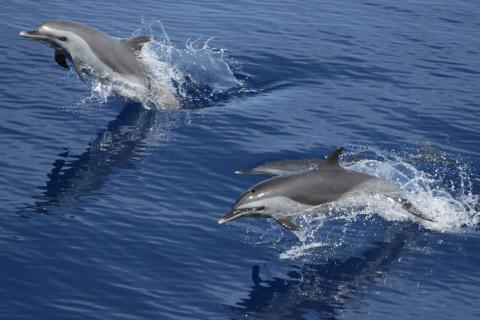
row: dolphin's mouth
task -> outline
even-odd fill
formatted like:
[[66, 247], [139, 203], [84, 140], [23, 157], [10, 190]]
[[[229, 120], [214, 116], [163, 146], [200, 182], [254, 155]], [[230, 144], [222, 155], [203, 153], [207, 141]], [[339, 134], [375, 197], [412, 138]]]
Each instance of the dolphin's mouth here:
[[37, 40], [50, 40], [54, 39], [62, 41], [64, 41], [67, 39], [64, 37], [58, 36], [50, 34], [40, 32], [36, 30], [32, 30], [34, 31], [22, 31], [18, 34], [22, 37]]
[[235, 174], [258, 174], [257, 172], [251, 169], [247, 169], [245, 170], [239, 170], [235, 171]]
[[261, 207], [256, 207], [237, 209], [233, 210], [220, 219], [218, 221], [219, 224], [222, 224], [226, 222], [237, 218], [244, 215], [244, 214], [249, 213], [261, 211], [265, 210], [265, 206], [259, 206]]
[[21, 31], [19, 35], [21, 36], [21, 37], [34, 39], [39, 40], [46, 40], [51, 38], [47, 35], [39, 32], [35, 30], [32, 31]]

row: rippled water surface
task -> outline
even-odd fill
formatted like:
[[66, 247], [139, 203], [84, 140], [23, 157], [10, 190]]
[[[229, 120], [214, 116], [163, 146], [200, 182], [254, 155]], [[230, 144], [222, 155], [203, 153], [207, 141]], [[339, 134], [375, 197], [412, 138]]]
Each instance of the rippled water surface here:
[[[480, 158], [480, 3], [476, 1], [238, 1], [64, 1], [2, 0], [0, 15], [0, 319], [476, 319], [480, 318], [479, 162]], [[272, 221], [261, 219], [244, 219], [220, 225], [216, 221], [228, 211], [240, 194], [263, 177], [234, 175], [235, 171], [278, 159], [323, 157], [338, 146], [346, 146], [347, 153], [341, 160], [346, 167], [392, 181], [407, 191], [411, 201], [436, 221], [418, 221], [390, 203], [375, 201], [362, 208], [353, 207], [337, 208], [337, 214], [327, 217], [321, 214], [296, 219], [304, 230], [293, 234]], [[147, 33], [154, 38], [141, 55], [156, 77], [172, 85], [185, 107], [181, 110], [166, 109], [160, 104], [127, 100], [112, 93], [110, 86], [93, 81], [81, 82], [73, 70], [65, 71], [54, 62], [52, 49], [17, 35], [22, 30], [30, 30], [47, 20], [68, 19], [88, 24], [118, 38]]]

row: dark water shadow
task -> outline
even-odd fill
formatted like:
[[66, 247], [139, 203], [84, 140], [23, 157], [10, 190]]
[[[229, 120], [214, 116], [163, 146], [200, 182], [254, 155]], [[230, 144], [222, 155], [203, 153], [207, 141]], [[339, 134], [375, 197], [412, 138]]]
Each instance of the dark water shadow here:
[[[256, 81], [241, 73], [234, 73], [234, 77], [239, 81], [239, 85], [223, 90], [218, 90], [206, 84], [200, 84], [187, 77], [185, 78], [186, 82], [181, 85], [181, 90], [180, 101], [183, 109], [199, 109], [212, 107], [222, 105], [233, 99], [244, 99], [260, 95], [269, 93], [273, 91], [295, 86], [294, 82], [282, 81], [264, 81], [262, 82]], [[176, 84], [177, 90], [180, 90], [180, 85]]]
[[[320, 85], [329, 80], [367, 81], [400, 86], [405, 86], [409, 84], [403, 80], [409, 72], [396, 68], [387, 68], [379, 66], [374, 62], [352, 57], [341, 57], [343, 56], [326, 57], [324, 61], [310, 58], [296, 59], [292, 59], [281, 55], [261, 52], [252, 57], [248, 56], [236, 56], [235, 59], [242, 62], [244, 73], [256, 76], [249, 76], [248, 81], [252, 87], [264, 87], [268, 81], [281, 81], [290, 83], [293, 85], [302, 86], [306, 84], [311, 84]], [[242, 75], [240, 74], [237, 78], [241, 79]]]
[[70, 155], [68, 151], [61, 153], [57, 159], [53, 162], [51, 171], [47, 175], [46, 185], [39, 187], [43, 194], [34, 197], [35, 202], [20, 208], [17, 213], [23, 215], [33, 212], [45, 214], [54, 214], [57, 208], [70, 203], [81, 197], [89, 195], [102, 188], [109, 176], [119, 169], [135, 169], [142, 158], [146, 148], [145, 141], [153, 127], [163, 121], [169, 121], [168, 114], [153, 110], [147, 110], [139, 104], [127, 103], [115, 119], [109, 122], [107, 126], [98, 133], [95, 139], [91, 142], [84, 152], [78, 155]]
[[393, 263], [397, 261], [406, 243], [415, 237], [417, 228], [406, 225], [396, 225], [388, 234], [388, 238], [355, 256], [344, 259], [332, 259], [323, 264], [317, 264], [307, 263], [300, 266], [292, 266], [284, 278], [277, 277], [265, 281], [261, 279], [260, 267], [255, 265], [252, 269], [252, 278], [253, 284], [247, 298], [240, 300], [234, 305], [225, 305], [224, 307], [236, 315], [256, 319], [308, 319], [312, 318], [327, 319], [335, 319], [347, 306], [360, 299], [366, 287], [376, 283], [382, 283], [385, 278], [385, 273]]

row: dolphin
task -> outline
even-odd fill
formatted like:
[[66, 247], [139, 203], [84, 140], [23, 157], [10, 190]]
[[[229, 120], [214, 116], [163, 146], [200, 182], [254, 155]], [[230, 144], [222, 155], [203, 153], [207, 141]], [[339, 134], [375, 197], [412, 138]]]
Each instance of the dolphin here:
[[304, 213], [321, 205], [347, 199], [351, 196], [362, 194], [375, 195], [382, 195], [392, 199], [399, 204], [412, 215], [428, 221], [434, 221], [424, 215], [408, 200], [404, 197], [401, 189], [396, 185], [373, 176], [343, 168], [339, 163], [339, 158], [344, 149], [339, 147], [327, 157], [317, 169], [301, 173], [270, 178], [255, 185], [242, 194], [235, 204], [231, 211], [218, 221], [219, 225], [240, 217], [254, 216], [272, 218], [289, 230], [297, 231], [301, 228], [290, 220], [292, 216]]
[[434, 163], [447, 164], [445, 165], [452, 164], [457, 164], [458, 162], [457, 160], [450, 158], [443, 154], [435, 148], [433, 146], [431, 141], [426, 141], [421, 147], [419, 151], [418, 155], [406, 159], [406, 163], [415, 163], [421, 161], [425, 161]]
[[[302, 158], [298, 159], [290, 159], [274, 161], [270, 161], [250, 169], [234, 171], [237, 174], [265, 175], [274, 176], [279, 176], [315, 170], [324, 163], [325, 159], [315, 158]], [[418, 155], [404, 159], [408, 163], [415, 163], [419, 161], [427, 161], [446, 164], [453, 164], [458, 162], [456, 160], [448, 158], [433, 148], [431, 142], [427, 141], [420, 150]], [[349, 163], [358, 161], [361, 158], [357, 155], [351, 155], [344, 160]]]
[[239, 170], [234, 173], [238, 174], [253, 174], [262, 175], [279, 176], [289, 174], [309, 171], [317, 168], [324, 163], [324, 159], [310, 158], [306, 158], [304, 159], [297, 159], [281, 160], [268, 162], [258, 166], [251, 169], [243, 170]]
[[[42, 24], [32, 31], [21, 31], [20, 36], [42, 42], [54, 48], [55, 52], [55, 60], [62, 68], [69, 69], [67, 60], [71, 61], [76, 72], [82, 81], [84, 81], [84, 73], [98, 80], [102, 83], [122, 84], [142, 96], [152, 94], [156, 97], [161, 97], [162, 101], [173, 107], [178, 107], [179, 103], [172, 91], [155, 79], [150, 71], [141, 60], [139, 55], [143, 45], [150, 41], [149, 36], [141, 36], [130, 39], [120, 39], [112, 37], [91, 27], [73, 21], [50, 21]], [[133, 98], [136, 94], [130, 94]]]
[[[309, 171], [314, 170], [321, 166], [325, 163], [325, 159], [315, 158], [302, 158], [298, 159], [294, 159], [280, 160], [268, 162], [253, 168], [252, 169], [240, 170], [235, 171], [236, 174], [269, 175], [270, 176], [279, 176]], [[359, 157], [355, 155], [350, 155], [345, 161], [351, 163], [359, 160]]]

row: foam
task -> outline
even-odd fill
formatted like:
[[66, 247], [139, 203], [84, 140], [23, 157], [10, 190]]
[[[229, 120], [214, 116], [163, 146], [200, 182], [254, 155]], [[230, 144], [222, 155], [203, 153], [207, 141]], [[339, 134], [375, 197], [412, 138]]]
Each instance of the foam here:
[[[363, 149], [367, 151], [369, 160], [361, 160], [344, 166], [345, 168], [373, 175], [399, 185], [405, 192], [405, 196], [428, 217], [432, 218], [434, 222], [423, 220], [408, 213], [392, 200], [382, 196], [375, 196], [359, 195], [342, 202], [320, 207], [307, 215], [297, 218], [303, 228], [301, 232], [296, 232], [297, 242], [288, 249], [281, 249], [280, 258], [285, 259], [294, 259], [314, 254], [316, 249], [326, 250], [330, 247], [337, 247], [343, 244], [341, 237], [327, 240], [322, 237], [322, 230], [327, 220], [335, 219], [343, 221], [343, 232], [361, 232], [361, 230], [345, 230], [353, 227], [355, 221], [363, 217], [372, 218], [378, 215], [388, 222], [395, 223], [400, 221], [419, 224], [426, 232], [457, 233], [476, 228], [480, 224], [479, 196], [473, 193], [473, 189], [476, 175], [468, 165], [459, 162], [449, 165], [438, 163], [431, 163], [431, 170], [426, 172], [409, 163], [407, 158], [373, 149]], [[357, 151], [352, 155], [358, 155]]]
[[[225, 55], [225, 50], [210, 47], [211, 39], [203, 41], [188, 41], [183, 45], [178, 47], [172, 43], [160, 22], [142, 22], [132, 36], [149, 34], [151, 38], [150, 42], [143, 46], [139, 57], [151, 72], [153, 78], [147, 86], [123, 79], [113, 79], [107, 83], [91, 79], [91, 86], [90, 95], [81, 100], [79, 104], [86, 104], [94, 102], [105, 105], [114, 94], [118, 95], [128, 100], [139, 102], [147, 109], [169, 109], [181, 107], [194, 108], [212, 104], [222, 94], [235, 88], [241, 88], [243, 84], [234, 76], [232, 63]], [[161, 26], [161, 31], [155, 31], [155, 26]]]

